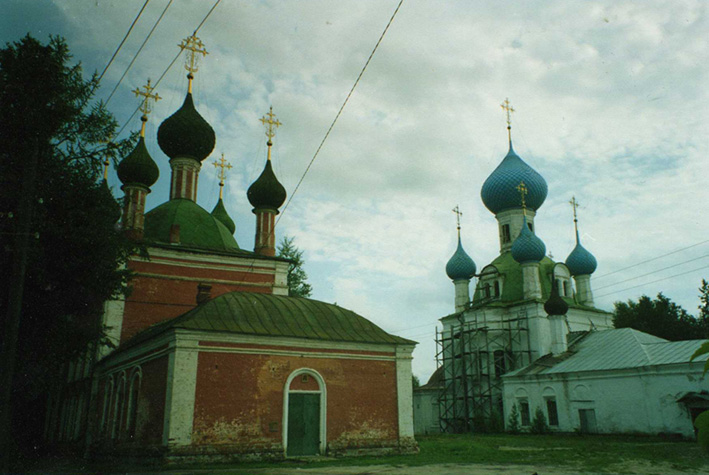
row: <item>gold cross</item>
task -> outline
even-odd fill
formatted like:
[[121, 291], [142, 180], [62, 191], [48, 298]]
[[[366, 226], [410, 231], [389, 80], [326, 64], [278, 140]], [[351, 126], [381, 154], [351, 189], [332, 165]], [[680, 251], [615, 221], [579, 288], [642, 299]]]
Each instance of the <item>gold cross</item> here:
[[183, 52], [186, 49], [190, 51], [188, 58], [186, 60], [185, 69], [189, 71], [190, 74], [194, 73], [198, 71], [198, 58], [197, 54], [202, 54], [204, 57], [208, 54], [201, 40], [193, 34], [184, 40], [178, 45]]
[[219, 168], [218, 175], [217, 175], [220, 180], [220, 199], [222, 199], [223, 193], [224, 181], [226, 177], [226, 170], [232, 168], [231, 164], [224, 158], [223, 152], [221, 158], [219, 161], [216, 160], [212, 162], [215, 168]]
[[525, 196], [527, 195], [528, 191], [528, 190], [524, 182], [525, 181], [521, 181], [519, 185], [516, 188], [519, 192], [521, 196], [521, 204], [523, 209], [526, 209], [526, 201]]
[[501, 108], [506, 111], [506, 115], [507, 119], [508, 129], [511, 128], [511, 113], [515, 112], [515, 109], [511, 107], [511, 106], [509, 101], [507, 97], [504, 102], [501, 104]]
[[109, 166], [110, 166], [109, 154], [108, 150], [111, 148], [112, 142], [112, 136], [108, 136], [105, 140], [99, 140], [99, 143], [105, 144], [104, 155], [104, 159], [102, 163], [104, 167], [103, 174], [103, 179], [107, 182]]
[[460, 229], [460, 217], [461, 217], [463, 213], [460, 210], [458, 205], [456, 205], [456, 206], [452, 211], [456, 214], [457, 228], [459, 231]]
[[574, 220], [576, 223], [577, 219], [577, 208], [581, 205], [576, 201], [575, 196], [572, 196], [572, 198], [569, 202], [570, 205], [571, 203], [573, 210]]
[[272, 107], [271, 105], [269, 112], [263, 117], [260, 120], [267, 129], [266, 134], [268, 138], [268, 143], [271, 144], [271, 140], [275, 135], [274, 127], [278, 127], [283, 124], [277, 119], [274, 120], [275, 116], [272, 111]]
[[143, 98], [139, 109], [146, 117], [152, 110], [152, 106], [149, 100], [157, 101], [162, 99], [157, 93], [151, 94], [154, 89], [151, 85], [151, 81], [149, 78], [146, 85], [141, 87], [146, 91], [141, 91], [139, 87], [132, 91], [138, 97], [142, 96]]

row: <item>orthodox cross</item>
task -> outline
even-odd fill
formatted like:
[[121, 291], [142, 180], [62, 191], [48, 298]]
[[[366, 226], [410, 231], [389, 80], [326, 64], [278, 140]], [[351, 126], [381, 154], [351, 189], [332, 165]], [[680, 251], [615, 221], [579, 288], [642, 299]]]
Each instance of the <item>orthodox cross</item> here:
[[581, 205], [576, 201], [575, 196], [572, 196], [572, 198], [569, 202], [571, 205], [573, 209], [574, 223], [577, 240], [578, 242], [578, 227], [577, 212], [577, 208]]
[[272, 106], [271, 106], [268, 113], [263, 117], [260, 120], [265, 127], [266, 125], [266, 135], [268, 139], [267, 143], [268, 149], [268, 160], [271, 161], [271, 153], [272, 139], [275, 135], [274, 127], [277, 128], [283, 124], [276, 118], [272, 111]]
[[185, 69], [188, 70], [188, 92], [191, 94], [193, 74], [198, 71], [198, 61], [199, 57], [198, 54], [205, 56], [208, 54], [201, 40], [193, 34], [184, 40], [178, 45], [182, 51], [187, 50], [189, 51], [189, 55], [186, 59]]
[[509, 101], [507, 97], [504, 102], [501, 104], [501, 108], [506, 111], [506, 118], [508, 133], [508, 138], [511, 142], [511, 113], [515, 112], [515, 109], [511, 106]]
[[102, 163], [104, 167], [103, 174], [103, 178], [106, 182], [108, 177], [108, 172], [110, 164], [108, 149], [110, 149], [112, 142], [112, 136], [108, 136], [106, 140], [100, 140], [99, 142], [106, 145], [106, 147], [104, 150], [104, 159]]
[[460, 228], [461, 230], [460, 221], [460, 217], [461, 217], [463, 213], [460, 210], [458, 205], [456, 205], [456, 207], [452, 210], [456, 215], [457, 228], [459, 236], [460, 238]]
[[519, 193], [520, 193], [521, 199], [521, 203], [523, 210], [526, 210], [526, 200], [525, 196], [528, 194], [528, 190], [524, 182], [525, 181], [521, 181], [519, 185], [516, 188]]
[[141, 137], [145, 137], [145, 124], [147, 121], [147, 116], [152, 110], [151, 100], [156, 102], [162, 98], [156, 93], [151, 92], [155, 89], [151, 85], [151, 80], [148, 78], [147, 84], [143, 86], [144, 92], [138, 88], [132, 91], [138, 97], [142, 97], [142, 101], [139, 109], [143, 114], [141, 117], [142, 124], [141, 129]]
[[219, 169], [217, 175], [220, 180], [219, 187], [220, 185], [220, 191], [219, 198], [222, 199], [223, 195], [223, 189], [225, 182], [226, 174], [226, 170], [232, 168], [231, 164], [224, 158], [223, 152], [219, 161], [216, 160], [212, 162], [215, 167]]

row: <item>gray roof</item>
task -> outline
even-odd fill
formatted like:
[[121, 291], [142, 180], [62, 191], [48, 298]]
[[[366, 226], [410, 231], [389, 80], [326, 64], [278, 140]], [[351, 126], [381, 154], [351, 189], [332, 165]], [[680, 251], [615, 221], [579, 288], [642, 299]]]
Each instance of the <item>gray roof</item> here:
[[[509, 376], [515, 376], [531, 374], [553, 374], [638, 368], [649, 366], [689, 363], [692, 355], [707, 340], [689, 340], [673, 342], [629, 328], [589, 332], [586, 336], [571, 344], [568, 352], [557, 356], [548, 355], [543, 357], [526, 367], [510, 373]], [[706, 361], [709, 355], [702, 355], [694, 361]]]

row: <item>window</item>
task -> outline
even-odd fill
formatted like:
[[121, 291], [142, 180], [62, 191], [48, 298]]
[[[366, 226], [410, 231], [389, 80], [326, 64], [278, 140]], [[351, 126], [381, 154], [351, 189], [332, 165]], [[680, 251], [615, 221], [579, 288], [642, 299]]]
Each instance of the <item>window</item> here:
[[510, 228], [509, 224], [505, 224], [501, 226], [501, 231], [502, 243], [509, 243], [511, 240]]
[[126, 427], [127, 427], [128, 437], [131, 439], [135, 438], [136, 434], [140, 384], [141, 386], [141, 372], [136, 371], [131, 381], [131, 384], [128, 396], [128, 409]]
[[489, 283], [485, 283], [483, 289], [483, 296], [486, 298], [490, 298], [491, 296], [491, 287]]
[[528, 400], [524, 399], [519, 400], [519, 406], [521, 421], [521, 426], [530, 426], [530, 412]]
[[494, 283], [494, 296], [496, 297], [500, 297], [500, 284], [498, 280], [497, 279]]
[[493, 354], [494, 359], [495, 375], [498, 378], [502, 376], [506, 371], [505, 353], [501, 350], [495, 350]]
[[563, 295], [567, 297], [569, 297], [571, 293], [570, 294], [569, 283], [567, 280], [564, 280], [563, 283]]
[[547, 410], [548, 422], [550, 426], [559, 426], [558, 419], [558, 414], [556, 400], [553, 398], [547, 398], [546, 401]]

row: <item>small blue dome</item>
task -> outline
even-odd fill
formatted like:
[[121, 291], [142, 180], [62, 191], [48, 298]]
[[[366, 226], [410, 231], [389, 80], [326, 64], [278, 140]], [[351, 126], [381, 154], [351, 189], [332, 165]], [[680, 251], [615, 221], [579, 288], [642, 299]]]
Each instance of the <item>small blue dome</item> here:
[[511, 247], [512, 257], [520, 264], [536, 262], [540, 262], [545, 256], [546, 249], [543, 241], [532, 232], [529, 228], [525, 216], [523, 220], [523, 225], [519, 235], [513, 243]]
[[597, 269], [597, 262], [594, 256], [580, 244], [577, 232], [577, 243], [575, 247], [567, 258], [565, 263], [568, 268], [572, 276], [582, 275], [590, 275]]
[[520, 194], [517, 188], [523, 180], [528, 190], [525, 200], [527, 208], [535, 211], [542, 205], [546, 198], [548, 190], [547, 184], [543, 177], [519, 157], [514, 151], [511, 142], [509, 152], [498, 166], [485, 181], [481, 190], [481, 196], [484, 204], [494, 214], [509, 209], [521, 208]]
[[459, 237], [458, 240], [458, 246], [455, 252], [446, 265], [446, 272], [449, 278], [454, 281], [459, 280], [469, 280], [476, 274], [476, 266], [474, 262], [464, 250]]

